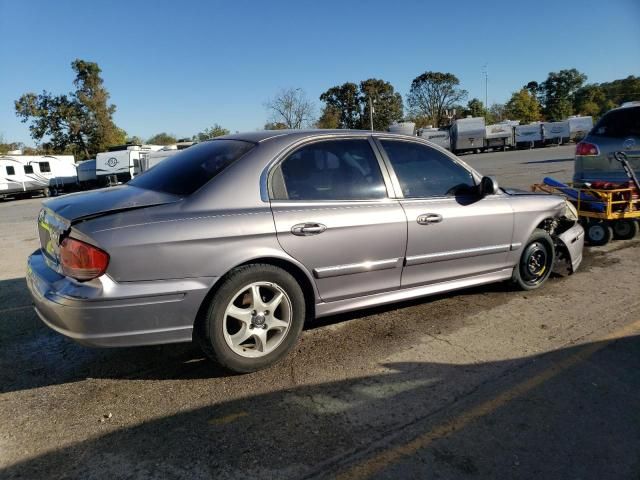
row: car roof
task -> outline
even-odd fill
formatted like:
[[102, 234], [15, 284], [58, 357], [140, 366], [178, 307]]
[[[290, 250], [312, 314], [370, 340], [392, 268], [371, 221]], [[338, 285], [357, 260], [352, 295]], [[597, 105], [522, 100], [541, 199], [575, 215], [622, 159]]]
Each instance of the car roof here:
[[366, 130], [344, 129], [287, 129], [283, 130], [267, 130], [239, 133], [227, 135], [206, 141], [212, 141], [218, 139], [227, 139], [240, 140], [258, 143], [265, 142], [272, 139], [288, 139], [292, 141], [303, 138], [326, 136], [351, 136], [355, 134], [376, 136], [380, 135], [404, 138], [420, 139], [421, 137], [404, 135], [386, 132], [381, 132]]

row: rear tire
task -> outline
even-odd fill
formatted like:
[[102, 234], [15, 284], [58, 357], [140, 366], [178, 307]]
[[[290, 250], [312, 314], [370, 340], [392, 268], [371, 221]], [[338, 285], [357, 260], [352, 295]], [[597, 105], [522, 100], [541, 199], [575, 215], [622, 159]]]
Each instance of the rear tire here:
[[585, 226], [586, 240], [590, 246], [602, 246], [607, 244], [613, 237], [613, 229], [607, 222], [595, 220], [593, 221], [589, 220]]
[[226, 369], [236, 373], [248, 373], [268, 367], [283, 358], [297, 342], [302, 330], [306, 313], [306, 307], [303, 291], [293, 276], [283, 269], [267, 264], [253, 264], [239, 267], [231, 271], [210, 301], [203, 327], [196, 337], [203, 351], [214, 361]]
[[523, 290], [533, 290], [542, 286], [546, 281], [550, 275], [555, 261], [555, 251], [553, 241], [549, 233], [541, 229], [536, 229], [529, 238], [524, 248], [518, 264], [514, 270], [512, 281], [517, 287]]
[[626, 240], [634, 238], [637, 234], [639, 229], [638, 223], [633, 220], [621, 219], [623, 220], [617, 220], [612, 222], [613, 236], [614, 239], [622, 240]]

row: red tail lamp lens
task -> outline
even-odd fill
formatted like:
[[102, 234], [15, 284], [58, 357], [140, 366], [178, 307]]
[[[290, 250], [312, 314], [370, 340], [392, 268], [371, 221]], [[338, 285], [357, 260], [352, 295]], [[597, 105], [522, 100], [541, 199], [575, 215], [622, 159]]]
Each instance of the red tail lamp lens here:
[[65, 238], [61, 244], [60, 253], [60, 257], [63, 273], [68, 276], [80, 280], [89, 280], [100, 276], [106, 271], [109, 261], [109, 255], [100, 249], [84, 242], [71, 238]]
[[583, 156], [595, 156], [599, 154], [598, 146], [587, 142], [581, 142], [576, 145], [576, 155]]

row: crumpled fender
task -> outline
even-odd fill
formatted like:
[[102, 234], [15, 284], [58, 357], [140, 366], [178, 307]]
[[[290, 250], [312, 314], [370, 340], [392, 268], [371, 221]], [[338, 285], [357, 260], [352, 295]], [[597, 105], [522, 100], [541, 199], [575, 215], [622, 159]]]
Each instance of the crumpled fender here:
[[585, 233], [581, 225], [576, 222], [574, 226], [560, 234], [551, 236], [554, 240], [556, 249], [556, 263], [553, 270], [557, 273], [562, 273], [562, 269], [568, 269], [570, 274], [574, 273], [582, 262]]

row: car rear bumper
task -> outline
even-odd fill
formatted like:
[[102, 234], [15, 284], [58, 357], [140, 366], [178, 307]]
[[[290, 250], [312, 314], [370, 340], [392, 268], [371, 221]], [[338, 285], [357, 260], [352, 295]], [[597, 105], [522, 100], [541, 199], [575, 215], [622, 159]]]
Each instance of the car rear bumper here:
[[43, 322], [52, 329], [85, 345], [103, 347], [148, 345], [191, 341], [194, 322], [199, 309], [216, 278], [181, 279], [140, 282], [115, 282], [107, 275], [85, 283], [77, 282], [50, 269], [46, 264], [41, 250], [29, 256], [26, 281], [33, 300], [36, 312]]

